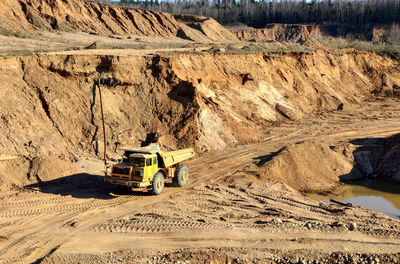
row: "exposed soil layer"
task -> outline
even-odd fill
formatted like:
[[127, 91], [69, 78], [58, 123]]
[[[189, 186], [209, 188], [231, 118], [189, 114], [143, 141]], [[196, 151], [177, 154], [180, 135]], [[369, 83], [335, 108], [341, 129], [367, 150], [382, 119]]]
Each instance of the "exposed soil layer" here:
[[144, 36], [157, 36], [167, 38], [175, 37], [189, 40], [200, 41], [217, 41], [236, 40], [236, 37], [219, 24], [214, 19], [197, 16], [175, 16], [170, 14], [145, 10], [115, 6], [80, 0], [53, 0], [49, 1], [31, 0], [3, 0], [0, 9], [0, 33], [23, 35], [30, 34], [40, 31], [62, 31], [73, 32], [77, 31], [103, 35]]
[[263, 42], [278, 41], [303, 42], [311, 38], [332, 37], [339, 37], [348, 39], [381, 42], [389, 42], [394, 40], [392, 36], [394, 36], [399, 33], [393, 31], [392, 25], [354, 25], [332, 24], [316, 24], [310, 25], [292, 24], [269, 24], [261, 29], [238, 29], [232, 28], [231, 32], [241, 40]]
[[[167, 56], [102, 56], [78, 54], [64, 55], [41, 55], [17, 58], [0, 58], [0, 98], [3, 103], [0, 107], [1, 123], [0, 153], [20, 157], [4, 169], [13, 173], [2, 184], [18, 186], [61, 175], [54, 175], [49, 167], [49, 175], [33, 172], [36, 162], [55, 164], [55, 160], [60, 160], [60, 167], [69, 168], [62, 162], [75, 160], [84, 154], [96, 154], [101, 156], [103, 147], [98, 87], [99, 81], [103, 92], [107, 139], [110, 158], [117, 158], [114, 153], [121, 145], [138, 146], [152, 134], [163, 147], [170, 149], [193, 146], [200, 151], [220, 149], [235, 145], [259, 141], [267, 129], [285, 120], [299, 120], [320, 111], [327, 111], [353, 107], [377, 95], [397, 96], [399, 92], [400, 76], [398, 61], [365, 52], [349, 51], [334, 54], [322, 51], [311, 53], [289, 54], [277, 56], [273, 54], [218, 54], [182, 54]], [[72, 172], [72, 167], [65, 172]]]
[[257, 41], [261, 42], [266, 41], [282, 41], [299, 42], [303, 42], [311, 38], [321, 37], [322, 35], [320, 26], [316, 25], [299, 25], [277, 24], [268, 24], [265, 28], [259, 29], [246, 29], [240, 30], [232, 29], [232, 33], [237, 36], [239, 40], [253, 41]]

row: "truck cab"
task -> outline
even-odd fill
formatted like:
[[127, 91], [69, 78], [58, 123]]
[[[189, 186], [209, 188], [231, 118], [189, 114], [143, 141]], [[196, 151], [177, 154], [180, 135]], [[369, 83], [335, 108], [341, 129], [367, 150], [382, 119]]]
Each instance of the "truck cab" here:
[[112, 166], [111, 173], [111, 179], [124, 180], [124, 185], [131, 187], [144, 187], [150, 182], [153, 175], [158, 169], [158, 160], [156, 154], [144, 154], [139, 153], [135, 154], [128, 154], [128, 157], [124, 158], [122, 163], [119, 163]]

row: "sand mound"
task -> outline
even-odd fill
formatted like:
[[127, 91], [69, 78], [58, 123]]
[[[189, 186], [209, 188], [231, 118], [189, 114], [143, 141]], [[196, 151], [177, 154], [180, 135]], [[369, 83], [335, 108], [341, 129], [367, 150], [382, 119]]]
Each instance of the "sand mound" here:
[[118, 35], [153, 36], [170, 38], [175, 37], [198, 41], [222, 40], [237, 40], [234, 36], [214, 20], [203, 17], [189, 16], [184, 17], [185, 22], [181, 23], [182, 15], [175, 19], [175, 16], [170, 14], [139, 9], [135, 9], [78, 0], [53, 0], [49, 1], [31, 0], [23, 0], [19, 1], [11, 0], [3, 0], [0, 9], [0, 33], [5, 32], [17, 34], [26, 33], [31, 33], [39, 30], [52, 31], [56, 30], [76, 32], [77, 31], [105, 35], [113, 34]]
[[81, 172], [69, 162], [62, 160], [55, 156], [48, 156], [46, 157], [36, 158], [30, 159], [22, 157], [18, 157], [17, 159], [5, 161], [0, 161], [0, 190], [7, 190], [16, 188], [20, 188], [27, 185], [44, 182], [80, 173]]
[[274, 180], [285, 183], [294, 188], [301, 191], [315, 191], [329, 189], [337, 186], [341, 175], [346, 174], [353, 168], [353, 164], [348, 161], [343, 155], [332, 150], [328, 145], [313, 141], [307, 141], [285, 147], [274, 157], [268, 162], [261, 160], [259, 166], [262, 171], [259, 178], [266, 180]]
[[31, 183], [28, 178], [27, 174], [30, 168], [30, 161], [25, 158], [20, 158], [12, 160], [4, 161], [0, 161], [0, 189], [1, 191], [15, 188], [19, 188], [27, 184]]
[[229, 183], [237, 183], [255, 187], [266, 182], [278, 182], [286, 184], [297, 191], [306, 192], [323, 192], [330, 191], [339, 185], [339, 181], [349, 181], [363, 179], [378, 179], [396, 183], [400, 183], [400, 173], [398, 169], [400, 165], [400, 135], [397, 134], [387, 138], [365, 138], [354, 140], [348, 143], [341, 143], [333, 146], [317, 141], [306, 141], [286, 146], [276, 152], [255, 158], [258, 161], [241, 171], [225, 180]]
[[263, 181], [275, 181], [284, 183], [298, 191], [308, 192], [329, 190], [335, 188], [338, 184], [342, 175], [347, 174], [353, 169], [353, 165], [352, 158], [345, 155], [326, 144], [315, 141], [306, 141], [300, 143], [289, 145], [274, 153], [269, 154], [265, 156], [257, 157], [257, 162], [249, 167], [244, 171], [240, 172], [238, 177], [234, 176], [240, 181], [249, 181], [249, 183]]
[[[189, 15], [174, 15], [174, 18], [183, 25], [193, 30], [184, 30], [180, 32], [185, 35], [192, 40], [196, 40], [196, 38], [200, 38], [200, 36], [196, 37], [194, 33], [198, 32], [198, 34], [202, 34], [206, 36], [210, 39], [214, 41], [228, 40], [232, 41], [237, 39], [233, 34], [221, 26], [218, 22], [211, 18]], [[189, 32], [193, 35], [188, 35]]]

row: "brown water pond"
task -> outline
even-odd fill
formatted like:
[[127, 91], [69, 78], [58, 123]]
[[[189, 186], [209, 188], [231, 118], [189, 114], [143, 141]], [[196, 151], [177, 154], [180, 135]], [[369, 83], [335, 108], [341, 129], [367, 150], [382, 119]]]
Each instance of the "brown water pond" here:
[[313, 193], [307, 194], [308, 197], [315, 200], [324, 200], [329, 202], [329, 199], [335, 199], [346, 203], [350, 203], [369, 209], [376, 210], [394, 218], [400, 219], [400, 185], [385, 183], [387, 182], [373, 181], [362, 181], [360, 182], [354, 182], [351, 184], [345, 184], [339, 187], [333, 194], [323, 195]]

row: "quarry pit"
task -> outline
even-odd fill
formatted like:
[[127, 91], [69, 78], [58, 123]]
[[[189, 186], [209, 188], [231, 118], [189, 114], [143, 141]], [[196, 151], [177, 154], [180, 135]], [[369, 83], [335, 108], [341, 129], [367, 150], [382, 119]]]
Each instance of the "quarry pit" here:
[[[366, 208], [334, 196], [348, 184], [357, 185], [359, 181], [383, 182], [393, 187], [387, 191], [396, 201], [400, 193], [400, 60], [395, 57], [352, 48], [334, 49], [313, 41], [316, 32], [304, 35], [304, 27], [299, 27], [295, 40], [304, 38], [302, 44], [285, 42], [277, 37], [267, 42], [260, 39], [273, 33], [257, 33], [257, 42], [248, 42], [248, 33], [232, 33], [212, 19], [194, 16], [182, 16], [76, 0], [56, 1], [18, 1], [6, 0], [0, 11], [0, 252], [0, 263], [217, 263], [363, 263], [396, 263], [400, 261], [400, 216]], [[167, 151], [192, 147], [198, 154], [187, 163], [191, 177], [188, 185], [182, 188], [168, 186], [160, 196], [133, 190], [120, 190], [104, 182], [103, 149], [107, 147], [106, 159], [113, 164], [121, 159], [119, 148], [125, 146], [137, 147], [154, 141]], [[98, 85], [102, 91], [106, 137], [103, 141]], [[283, 34], [286, 27], [275, 29]], [[311, 199], [316, 195], [323, 195], [321, 199]]]

